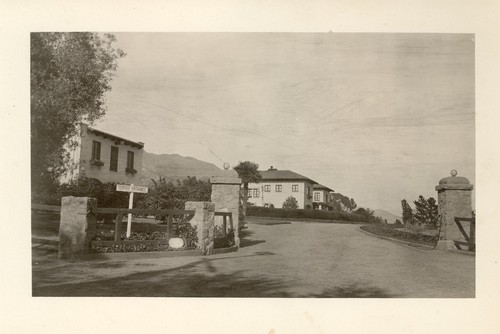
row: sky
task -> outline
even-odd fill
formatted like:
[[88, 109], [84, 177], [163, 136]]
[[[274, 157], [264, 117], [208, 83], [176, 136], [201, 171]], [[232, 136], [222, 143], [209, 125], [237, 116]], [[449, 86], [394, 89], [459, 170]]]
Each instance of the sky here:
[[475, 177], [474, 38], [470, 34], [286, 33], [117, 33], [117, 46], [128, 54], [119, 60], [117, 73], [107, 97], [107, 114], [95, 125], [99, 129], [133, 140], [145, 142], [145, 151], [158, 154], [175, 153], [213, 163], [220, 167], [226, 162], [234, 166], [240, 161], [252, 160], [266, 170], [270, 166], [297, 172], [352, 198], [361, 206], [401, 214], [401, 199], [412, 201], [421, 196], [438, 198], [434, 187], [454, 169], [474, 183]]

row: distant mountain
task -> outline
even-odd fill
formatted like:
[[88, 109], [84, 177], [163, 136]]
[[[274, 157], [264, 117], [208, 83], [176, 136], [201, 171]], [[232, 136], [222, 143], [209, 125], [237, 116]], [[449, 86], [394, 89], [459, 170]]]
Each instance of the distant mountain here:
[[186, 157], [176, 154], [156, 154], [144, 152], [143, 157], [141, 175], [140, 180], [142, 184], [146, 184], [152, 182], [149, 180], [153, 179], [157, 180], [160, 176], [170, 180], [184, 179], [188, 176], [194, 176], [200, 179], [206, 179], [212, 176], [222, 176], [226, 172], [213, 164], [190, 157]]
[[374, 211], [374, 215], [383, 219], [386, 219], [389, 224], [393, 224], [394, 223], [396, 219], [402, 220], [402, 216], [398, 216], [390, 212], [383, 210], [377, 209], [375, 210]]

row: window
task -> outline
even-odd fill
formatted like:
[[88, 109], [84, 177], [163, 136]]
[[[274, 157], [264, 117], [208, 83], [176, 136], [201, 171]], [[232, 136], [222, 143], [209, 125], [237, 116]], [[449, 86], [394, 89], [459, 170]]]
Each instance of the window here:
[[132, 169], [134, 168], [134, 152], [128, 151], [127, 154], [127, 168]]
[[110, 165], [110, 171], [118, 171], [118, 147], [114, 146], [111, 146]]
[[134, 169], [134, 152], [130, 151], [127, 151], [127, 163], [126, 172], [130, 173], [134, 173], [138, 172]]
[[276, 185], [275, 188], [276, 193], [277, 192], [281, 192], [282, 190], [282, 185]]
[[91, 159], [94, 160], [99, 161], [101, 156], [101, 142], [97, 141], [93, 141], [92, 148], [92, 155]]
[[314, 201], [320, 201], [320, 193], [318, 192], [314, 192]]
[[256, 198], [260, 197], [260, 193], [259, 189], [253, 189], [253, 197]]
[[264, 192], [270, 192], [271, 186], [269, 185], [264, 185]]
[[311, 189], [308, 185], [307, 187], [307, 195], [310, 199], [311, 195]]
[[292, 192], [298, 192], [299, 190], [299, 186], [297, 185], [292, 185]]
[[248, 189], [247, 196], [247, 198], [252, 198], [252, 189]]

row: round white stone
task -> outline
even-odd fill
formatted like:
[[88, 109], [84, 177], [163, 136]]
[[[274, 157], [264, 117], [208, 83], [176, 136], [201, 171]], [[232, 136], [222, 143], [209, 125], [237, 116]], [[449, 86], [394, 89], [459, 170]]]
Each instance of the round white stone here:
[[184, 240], [181, 238], [173, 238], [169, 239], [169, 246], [172, 248], [182, 248], [184, 245]]

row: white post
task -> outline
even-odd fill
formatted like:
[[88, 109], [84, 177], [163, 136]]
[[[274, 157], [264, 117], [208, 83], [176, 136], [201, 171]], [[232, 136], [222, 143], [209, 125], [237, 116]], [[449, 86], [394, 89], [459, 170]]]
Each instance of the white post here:
[[[128, 215], [127, 228], [126, 237], [129, 238], [131, 233], [131, 225], [132, 215], [130, 212]], [[129, 209], [132, 209], [133, 207], [133, 196], [134, 194], [133, 189], [134, 185], [132, 183], [131, 185], [129, 199]]]

